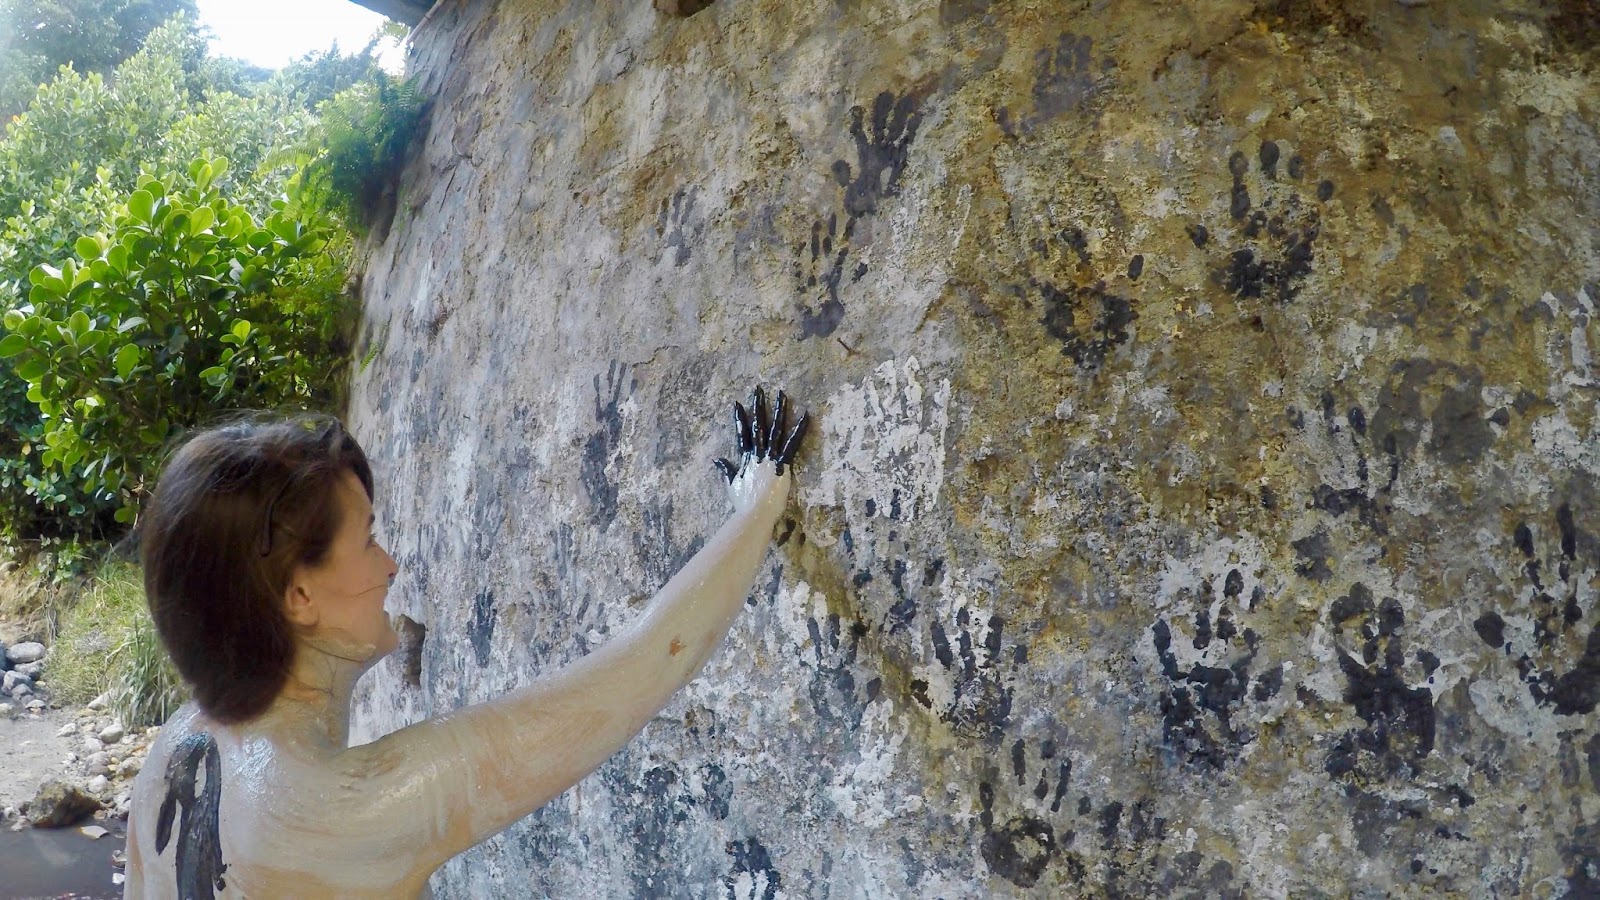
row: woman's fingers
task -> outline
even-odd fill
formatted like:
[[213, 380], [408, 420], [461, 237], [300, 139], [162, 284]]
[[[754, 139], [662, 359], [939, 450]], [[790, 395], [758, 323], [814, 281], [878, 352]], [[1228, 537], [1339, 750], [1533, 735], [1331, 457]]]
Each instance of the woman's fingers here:
[[769, 453], [768, 435], [768, 413], [765, 395], [761, 387], [757, 386], [753, 392], [751, 406], [752, 419], [753, 447], [757, 460], [768, 458]]
[[792, 429], [788, 429], [788, 398], [782, 390], [778, 391], [774, 405], [769, 409], [765, 391], [758, 385], [752, 392], [749, 409], [737, 402], [732, 405], [739, 462], [735, 463], [727, 459], [714, 459], [713, 464], [730, 484], [734, 481], [749, 457], [753, 456], [757, 461], [770, 460], [775, 463], [779, 474], [783, 473], [784, 466], [791, 463], [798, 450], [809, 423], [809, 415], [802, 414]]
[[794, 428], [787, 437], [783, 445], [774, 458], [781, 464], [790, 464], [797, 451], [809, 423], [809, 415], [805, 414], [799, 419]]
[[769, 456], [775, 456], [781, 449], [781, 442], [784, 434], [786, 411], [786, 396], [783, 391], [779, 389], [768, 430], [766, 442], [768, 448]]
[[752, 453], [753, 445], [752, 425], [749, 415], [742, 405], [736, 402], [733, 405], [737, 438], [737, 449], [741, 456]]

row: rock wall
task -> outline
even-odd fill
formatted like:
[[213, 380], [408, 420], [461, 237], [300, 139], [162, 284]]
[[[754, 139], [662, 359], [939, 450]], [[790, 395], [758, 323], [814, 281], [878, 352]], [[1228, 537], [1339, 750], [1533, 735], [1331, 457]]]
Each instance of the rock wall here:
[[361, 691], [360, 728], [368, 737], [524, 683], [603, 642], [711, 534], [728, 509], [710, 459], [729, 445], [727, 405], [757, 383], [784, 387], [817, 415], [791, 510], [747, 610], [706, 672], [615, 758], [556, 802], [440, 871], [444, 897], [1593, 896], [1600, 888], [1599, 370], [1600, 22], [1591, 3], [1567, 2], [723, 0], [688, 18], [663, 17], [642, 0], [446, 0], [414, 47], [433, 113], [365, 282], [366, 324], [350, 415], [380, 474], [380, 530], [403, 567], [393, 604], [428, 626], [415, 688], [400, 664], [380, 666]]

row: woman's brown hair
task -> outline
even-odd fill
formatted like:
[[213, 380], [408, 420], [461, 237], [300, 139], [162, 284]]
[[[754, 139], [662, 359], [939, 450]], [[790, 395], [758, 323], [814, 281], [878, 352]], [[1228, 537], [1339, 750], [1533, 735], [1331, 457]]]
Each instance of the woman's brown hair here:
[[283, 687], [294, 659], [295, 639], [283, 602], [295, 567], [321, 564], [340, 523], [334, 489], [344, 470], [355, 473], [371, 499], [373, 489], [370, 467], [362, 449], [336, 419], [327, 416], [265, 417], [259, 415], [195, 433], [172, 454], [137, 526], [147, 596], [154, 623], [179, 672], [192, 685], [199, 708], [219, 723], [236, 724], [263, 714]]

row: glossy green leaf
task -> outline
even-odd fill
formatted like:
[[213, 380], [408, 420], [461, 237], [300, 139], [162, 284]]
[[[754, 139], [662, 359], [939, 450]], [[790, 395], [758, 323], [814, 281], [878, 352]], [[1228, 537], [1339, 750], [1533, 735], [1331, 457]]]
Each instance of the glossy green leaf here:
[[145, 223], [151, 222], [155, 198], [151, 191], [140, 189], [131, 194], [128, 200], [128, 207], [129, 213], [135, 220]]
[[133, 344], [124, 344], [115, 354], [113, 364], [119, 378], [126, 380], [140, 361], [141, 353], [140, 348]]

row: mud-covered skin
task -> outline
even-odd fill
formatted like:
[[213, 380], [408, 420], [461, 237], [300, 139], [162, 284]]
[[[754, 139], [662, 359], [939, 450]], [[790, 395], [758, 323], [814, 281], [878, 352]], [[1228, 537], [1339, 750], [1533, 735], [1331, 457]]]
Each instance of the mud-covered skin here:
[[[211, 720], [191, 703], [169, 720], [133, 788], [127, 896], [195, 898], [258, 896], [422, 896], [436, 867], [545, 805], [625, 745], [705, 663], [742, 607], [790, 494], [792, 468], [809, 420], [803, 414], [789, 429], [785, 395], [770, 412], [758, 388], [749, 414], [736, 404], [737, 467], [723, 461], [733, 516], [651, 599], [629, 625], [585, 657], [520, 689], [404, 727], [372, 742], [349, 746], [349, 702], [357, 680], [382, 658], [384, 651], [314, 617], [302, 622], [292, 598], [287, 604], [298, 642], [288, 681], [265, 713], [242, 724], [226, 725]], [[478, 617], [486, 634], [469, 639], [481, 666], [493, 634], [493, 594], [483, 592]], [[371, 509], [369, 499], [339, 514], [364, 533]], [[290, 596], [312, 582], [297, 568]], [[391, 576], [394, 565], [380, 547], [372, 552]], [[338, 584], [368, 572], [340, 573]], [[307, 603], [330, 602], [317, 593]]]
[[[501, 687], [598, 644], [657, 583], [665, 555], [639, 551], [656, 534], [690, 548], [716, 520], [685, 460], [723, 445], [723, 423], [673, 432], [712, 396], [743, 394], [752, 372], [782, 371], [817, 413], [798, 485], [806, 509], [787, 517], [717, 677], [695, 685], [597, 779], [439, 875], [460, 894], [755, 896], [1014, 897], [1583, 896], [1597, 878], [1591, 755], [1600, 708], [1588, 708], [1595, 616], [1600, 357], [1600, 77], [1577, 5], [1309, 2], [1004, 3], [982, 0], [716, 3], [692, 20], [666, 22], [624, 3], [460, 5], [445, 29], [418, 36], [416, 69], [440, 110], [400, 188], [416, 210], [375, 254], [363, 301], [378, 355], [353, 386], [352, 409], [383, 456], [417, 460], [404, 551], [437, 587], [413, 614], [431, 624], [421, 693], [383, 674], [362, 709], [386, 726]], [[427, 538], [479, 519], [506, 522], [496, 551]], [[514, 431], [538, 428], [541, 450], [494, 488]], [[421, 324], [436, 294], [455, 311], [435, 340]], [[487, 665], [466, 639], [475, 621], [495, 623]], [[1563, 505], [1576, 538], [1564, 577]], [[598, 433], [588, 479], [573, 461]], [[682, 884], [638, 881], [660, 870], [685, 873]], [[525, 552], [562, 534], [564, 552]]]

